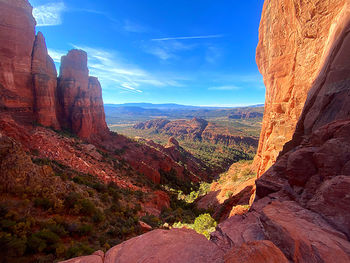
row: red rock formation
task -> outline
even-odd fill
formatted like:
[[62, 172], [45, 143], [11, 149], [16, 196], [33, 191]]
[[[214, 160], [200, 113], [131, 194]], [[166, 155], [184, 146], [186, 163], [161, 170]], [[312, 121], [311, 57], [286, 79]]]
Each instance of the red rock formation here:
[[287, 263], [289, 262], [280, 249], [274, 245], [271, 241], [265, 240], [260, 241], [256, 241], [244, 243], [239, 247], [235, 247], [225, 255], [225, 263], [238, 263], [242, 262], [251, 263]]
[[343, 11], [348, 0], [317, 1], [319, 0], [306, 1], [287, 0], [282, 2], [269, 0], [265, 2], [259, 32], [259, 41], [256, 58], [259, 69], [263, 76], [266, 87], [266, 95], [265, 110], [262, 129], [257, 156], [255, 162], [258, 168], [258, 176], [266, 171], [275, 161], [284, 144], [291, 139], [305, 102], [307, 94], [324, 63], [328, 48], [335, 41], [332, 35], [337, 34], [335, 30], [336, 26], [343, 17]]
[[[103, 146], [110, 151], [122, 155], [125, 160], [136, 170], [147, 177], [153, 182], [157, 184], [163, 182], [165, 178], [161, 174], [167, 174], [172, 177], [176, 177], [181, 180], [197, 182], [201, 180], [207, 180], [211, 172], [201, 161], [180, 147], [173, 146], [165, 147], [150, 140], [144, 140], [140, 139], [138, 144], [122, 135], [113, 134], [106, 140], [102, 142]], [[182, 165], [186, 164], [186, 168]]]
[[251, 163], [239, 163], [234, 163], [226, 173], [222, 174], [217, 182], [213, 182], [210, 188], [210, 192], [203, 196], [197, 199], [195, 203], [197, 208], [202, 209], [209, 209], [213, 210], [213, 216], [219, 223], [235, 214], [242, 214], [249, 209], [251, 202], [252, 195], [255, 191], [255, 178], [252, 165]]
[[94, 141], [98, 141], [107, 136], [109, 132], [105, 120], [105, 116], [103, 106], [101, 86], [97, 78], [89, 77], [89, 74], [87, 66], [87, 54], [81, 50], [71, 50], [66, 56], [62, 57], [60, 73], [58, 84], [58, 93], [61, 106], [60, 121], [63, 127], [73, 132], [82, 138]]
[[32, 70], [34, 90], [34, 109], [36, 117], [36, 121], [40, 124], [48, 127], [52, 127], [59, 130], [60, 126], [57, 117], [57, 109], [58, 105], [57, 96], [57, 73], [55, 65], [52, 59], [48, 54], [44, 36], [39, 32], [36, 37], [34, 44], [33, 52], [32, 57]]
[[153, 129], [159, 132], [164, 133], [171, 136], [175, 136], [181, 138], [187, 138], [195, 140], [203, 140], [211, 142], [215, 144], [219, 143], [227, 145], [234, 145], [245, 144], [250, 146], [257, 147], [258, 143], [257, 138], [248, 136], [244, 136], [240, 134], [234, 134], [230, 133], [228, 129], [223, 127], [220, 127], [214, 124], [203, 119], [195, 118], [191, 120], [179, 120], [171, 121], [163, 119], [150, 120], [148, 121], [139, 123], [133, 126], [136, 129]]
[[112, 248], [106, 253], [104, 263], [113, 263], [117, 262], [122, 263], [150, 262], [193, 263], [203, 262], [204, 263], [208, 262], [209, 263], [222, 262], [222, 251], [213, 244], [207, 241], [205, 237], [196, 233], [195, 231], [187, 229], [173, 229], [169, 231], [165, 230], [155, 230], [125, 242]]
[[15, 119], [22, 122], [30, 123], [34, 120], [33, 115], [33, 106], [34, 102], [31, 69], [33, 45], [35, 38], [35, 21], [32, 15], [32, 6], [25, 0], [0, 1], [0, 91], [0, 111], [10, 112]]
[[341, 16], [329, 37], [332, 44], [327, 51], [323, 66], [310, 91], [305, 105], [292, 140], [284, 146], [283, 151], [275, 164], [262, 176], [257, 181], [256, 199], [250, 211], [243, 217], [234, 216], [218, 226], [218, 231], [213, 234], [213, 240], [218, 244], [231, 244], [226, 247], [238, 246], [243, 242], [265, 239], [272, 241], [285, 255], [291, 262], [334, 262], [350, 262], [350, 237], [349, 214], [350, 201], [348, 197], [349, 183], [350, 144], [349, 135], [350, 129], [349, 86], [349, 77], [350, 63], [345, 58], [349, 55], [350, 45], [350, 6], [348, 2], [342, 11]]
[[[300, 262], [350, 262], [350, 200], [349, 196], [350, 154], [350, 113], [349, 92], [350, 60], [348, 59], [350, 50], [350, 3], [343, 1], [308, 1], [290, 0], [284, 1], [266, 0], [261, 29], [262, 36], [258, 53], [260, 64], [264, 72], [265, 82], [275, 88], [267, 90], [267, 116], [275, 116], [273, 125], [266, 120], [260, 152], [264, 158], [261, 168], [265, 169], [272, 161], [277, 150], [293, 129], [291, 124], [300, 114], [295, 104], [304, 96], [295, 94], [300, 90], [302, 94], [308, 89], [308, 85], [312, 86], [292, 140], [285, 145], [275, 164], [256, 181], [256, 198], [249, 212], [242, 216], [234, 216], [219, 224], [206, 245], [191, 247], [194, 242], [187, 242], [191, 245], [182, 246], [184, 234], [173, 231], [153, 231], [112, 248], [106, 255], [105, 262], [115, 262], [132, 255], [131, 262], [143, 260], [165, 262], [200, 262], [196, 257], [198, 248], [203, 247], [201, 253], [207, 253], [210, 242], [214, 242], [220, 249], [221, 255], [214, 251], [209, 254], [206, 259], [213, 255], [221, 262], [225, 253], [227, 261], [232, 259], [232, 254], [247, 258], [248, 262], [255, 259], [274, 261], [277, 253], [280, 262]], [[159, 244], [165, 234], [172, 235], [172, 247], [167, 246], [165, 241]], [[192, 258], [179, 261], [178, 255], [191, 254]], [[284, 122], [286, 130], [278, 131]], [[317, 57], [315, 50], [319, 50], [323, 53]], [[271, 149], [265, 149], [268, 143], [272, 143]], [[277, 89], [282, 84], [288, 85], [283, 89]], [[330, 21], [337, 21], [332, 26]], [[291, 121], [287, 121], [286, 116], [290, 117]], [[266, 44], [263, 49], [261, 42]], [[311, 85], [313, 79], [317, 80]]]

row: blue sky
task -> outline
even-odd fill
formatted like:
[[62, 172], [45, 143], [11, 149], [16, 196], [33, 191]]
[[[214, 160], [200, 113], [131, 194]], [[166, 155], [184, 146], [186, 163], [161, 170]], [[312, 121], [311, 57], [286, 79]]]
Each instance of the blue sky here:
[[71, 0], [29, 0], [34, 8], [33, 13], [37, 21], [37, 30], [44, 33], [49, 51], [59, 69], [60, 57], [72, 48], [79, 48], [88, 52], [90, 75], [98, 77], [102, 85], [104, 103], [144, 102], [159, 103], [176, 103], [189, 105], [232, 106], [258, 104], [264, 102], [265, 90], [262, 79], [255, 62], [255, 51], [258, 40], [258, 30], [263, 0], [234, 1], [230, 0]]

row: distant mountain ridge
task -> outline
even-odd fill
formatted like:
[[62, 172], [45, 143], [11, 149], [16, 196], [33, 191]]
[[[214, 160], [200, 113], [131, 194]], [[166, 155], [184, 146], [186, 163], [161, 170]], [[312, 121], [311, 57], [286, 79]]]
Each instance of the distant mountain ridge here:
[[172, 103], [159, 104], [147, 103], [125, 103], [121, 104], [104, 104], [105, 107], [135, 107], [147, 109], [214, 109], [229, 109], [236, 108], [257, 107], [263, 107], [264, 105], [265, 104], [260, 104], [244, 106], [235, 106], [231, 107], [217, 106], [202, 106], [184, 105]]

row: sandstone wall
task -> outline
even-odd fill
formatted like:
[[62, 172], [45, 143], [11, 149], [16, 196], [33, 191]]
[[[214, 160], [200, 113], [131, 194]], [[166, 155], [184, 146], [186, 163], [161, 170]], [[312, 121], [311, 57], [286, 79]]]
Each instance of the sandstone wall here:
[[33, 122], [33, 107], [34, 101], [31, 69], [33, 45], [35, 38], [35, 21], [32, 15], [32, 8], [27, 1], [19, 0], [14, 1], [4, 0], [0, 0], [0, 112], [8, 112], [16, 119], [23, 122]]
[[305, 102], [307, 94], [320, 71], [327, 55], [327, 51], [333, 42], [332, 35], [342, 16], [347, 0], [312, 0], [308, 1], [296, 0], [285, 0], [279, 1], [265, 0], [259, 32], [259, 43], [257, 49], [256, 58], [259, 69], [263, 76], [266, 89], [265, 111], [257, 156], [255, 162], [258, 168], [258, 176], [266, 171], [275, 161], [284, 144], [291, 139]]

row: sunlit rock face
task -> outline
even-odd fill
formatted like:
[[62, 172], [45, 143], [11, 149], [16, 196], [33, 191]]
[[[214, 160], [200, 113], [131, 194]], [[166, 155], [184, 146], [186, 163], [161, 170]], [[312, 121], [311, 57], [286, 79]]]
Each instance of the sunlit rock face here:
[[62, 57], [61, 64], [60, 75], [58, 81], [58, 95], [61, 108], [59, 118], [62, 125], [65, 128], [72, 131], [80, 137], [86, 139], [98, 140], [108, 134], [108, 129], [106, 124], [102, 98], [102, 93], [101, 86], [97, 78], [89, 77], [89, 73], [87, 65], [87, 53], [81, 50], [71, 50], [66, 56]]
[[29, 123], [33, 121], [33, 106], [34, 100], [31, 67], [33, 46], [35, 38], [35, 21], [32, 15], [32, 8], [27, 0], [13, 0], [9, 1], [1, 0], [0, 3], [0, 112], [8, 112], [16, 119], [20, 121]]
[[259, 69], [263, 76], [266, 89], [266, 97], [264, 118], [257, 156], [255, 160], [259, 175], [266, 171], [275, 161], [284, 144], [292, 138], [296, 124], [299, 118], [306, 100], [307, 94], [325, 62], [329, 48], [337, 34], [335, 30], [343, 16], [348, 0], [312, 0], [308, 1], [290, 0], [277, 1], [267, 0], [264, 5], [259, 32], [259, 43], [257, 49], [256, 58]]

